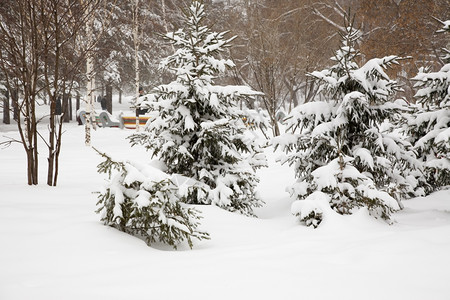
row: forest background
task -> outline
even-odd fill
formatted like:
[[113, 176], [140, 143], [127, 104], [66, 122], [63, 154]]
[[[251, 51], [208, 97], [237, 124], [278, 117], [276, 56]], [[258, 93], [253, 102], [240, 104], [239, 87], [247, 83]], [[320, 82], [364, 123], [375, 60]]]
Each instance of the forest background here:
[[[420, 67], [427, 66], [433, 71], [437, 71], [444, 64], [439, 55], [439, 50], [446, 46], [446, 40], [437, 37], [436, 32], [441, 25], [436, 19], [445, 20], [450, 14], [449, 0], [420, 1], [416, 0], [275, 0], [205, 0], [209, 27], [216, 31], [230, 30], [230, 35], [237, 36], [228, 52], [237, 66], [227, 80], [229, 84], [246, 84], [264, 93], [261, 106], [267, 110], [270, 116], [287, 113], [299, 103], [309, 102], [316, 96], [317, 86], [306, 74], [327, 67], [334, 50], [338, 48], [345, 13], [355, 14], [355, 27], [361, 31], [360, 50], [362, 63], [372, 58], [393, 55], [409, 58], [390, 71], [391, 78], [401, 82], [405, 91], [402, 96], [414, 102], [414, 82], [409, 79], [416, 75]], [[158, 70], [159, 62], [173, 49], [163, 44], [160, 35], [180, 27], [181, 10], [189, 5], [190, 1], [178, 0], [140, 0], [138, 8], [140, 16], [140, 37], [141, 82], [146, 91], [169, 79]], [[130, 26], [132, 15], [132, 1], [116, 1], [116, 6], [120, 11], [111, 10], [115, 24], [99, 40], [96, 59], [97, 81], [101, 90], [110, 83], [120, 91], [132, 92], [135, 75], [131, 55], [133, 47]], [[273, 132], [278, 135], [278, 128]], [[250, 103], [250, 108], [256, 104]]]
[[[3, 112], [3, 123], [9, 123], [9, 108], [18, 125], [28, 162], [28, 184], [37, 184], [37, 140], [44, 137], [36, 128], [39, 121], [34, 113], [36, 105], [48, 105], [50, 120], [48, 136], [45, 140], [49, 151], [47, 184], [57, 185], [58, 159], [62, 135], [62, 122], [69, 122], [69, 95], [77, 98], [76, 109], [81, 106], [86, 94], [100, 96], [117, 93], [121, 103], [123, 94], [135, 94], [139, 85], [148, 93], [155, 87], [172, 79], [168, 72], [159, 68], [160, 61], [175, 49], [163, 41], [161, 35], [181, 27], [182, 14], [191, 2], [190, 0], [79, 0], [75, 1], [41, 0], [19, 1], [7, 0], [0, 3], [0, 41], [3, 46], [0, 59], [0, 85], [1, 95], [0, 108]], [[308, 102], [319, 96], [317, 84], [307, 73], [328, 67], [330, 58], [338, 47], [345, 15], [355, 16], [354, 27], [360, 30], [360, 65], [372, 58], [393, 55], [406, 58], [388, 72], [390, 77], [400, 83], [405, 91], [396, 97], [403, 97], [409, 102], [414, 102], [413, 78], [422, 66], [437, 72], [444, 64], [439, 55], [440, 49], [448, 46], [446, 40], [438, 37], [436, 32], [442, 25], [438, 20], [446, 20], [450, 14], [449, 0], [262, 0], [204, 0], [207, 12], [207, 24], [215, 31], [230, 30], [230, 36], [237, 36], [223, 57], [230, 57], [236, 65], [218, 84], [247, 85], [265, 95], [244, 104], [249, 108], [266, 110], [274, 136], [281, 134], [278, 124], [297, 104]], [[63, 118], [56, 114], [58, 98], [62, 98]], [[24, 117], [20, 122], [19, 113]]]

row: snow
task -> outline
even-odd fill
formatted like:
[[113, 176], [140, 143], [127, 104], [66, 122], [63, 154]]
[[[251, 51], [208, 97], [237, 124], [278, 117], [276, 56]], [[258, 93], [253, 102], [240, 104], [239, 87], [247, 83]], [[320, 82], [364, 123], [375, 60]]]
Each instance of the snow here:
[[[302, 226], [289, 210], [294, 201], [284, 189], [294, 181], [294, 172], [289, 166], [276, 164], [275, 159], [281, 153], [273, 153], [271, 147], [266, 150], [269, 167], [258, 171], [261, 180], [258, 190], [266, 205], [254, 211], [260, 218], [252, 218], [229, 212], [214, 206], [195, 206], [202, 212], [201, 229], [210, 233], [212, 239], [195, 243], [192, 251], [187, 245], [178, 247], [178, 252], [159, 244], [148, 247], [142, 240], [103, 225], [96, 213], [96, 194], [105, 184], [105, 177], [96, 172], [96, 165], [103, 160], [100, 156], [84, 145], [84, 127], [73, 123], [66, 124], [61, 155], [59, 184], [57, 188], [45, 186], [45, 151], [41, 150], [41, 184], [37, 186], [26, 186], [26, 161], [22, 146], [15, 143], [0, 152], [0, 300], [43, 299], [213, 299], [385, 299], [449, 299], [450, 256], [450, 190], [441, 191], [426, 197], [404, 201], [405, 209], [392, 215], [396, 222], [390, 226], [369, 216], [365, 208], [348, 217], [330, 212], [317, 229]], [[115, 128], [100, 128], [92, 132], [93, 146], [115, 158], [150, 163], [150, 156], [140, 147], [131, 148], [125, 138], [134, 131]], [[6, 140], [4, 136], [18, 138], [13, 125], [0, 124], [0, 141]], [[141, 205], [145, 204], [146, 195], [142, 194]], [[366, 157], [361, 149], [360, 158]]]
[[292, 204], [291, 209], [292, 214], [298, 215], [300, 219], [303, 219], [310, 215], [313, 211], [316, 215], [318, 213], [323, 214], [325, 211], [327, 215], [336, 213], [331, 209], [329, 203], [330, 200], [328, 195], [324, 193], [319, 191], [315, 191], [303, 200], [296, 201]]
[[419, 139], [416, 143], [416, 147], [419, 148], [423, 147], [427, 143], [434, 138], [436, 143], [443, 141], [448, 140], [449, 136], [449, 132], [447, 124], [450, 122], [450, 116], [449, 111], [445, 109], [435, 111], [427, 112], [423, 112], [417, 115], [415, 119], [410, 122], [410, 124], [415, 125], [419, 125], [426, 122], [432, 124], [434, 124], [434, 128], [427, 128], [428, 133]]
[[339, 173], [339, 169], [338, 160], [336, 159], [324, 166], [318, 168], [314, 171], [311, 174], [315, 177], [315, 181], [317, 185], [317, 190], [321, 190], [328, 187], [332, 188], [336, 187], [338, 183], [335, 175]]
[[435, 139], [435, 143], [440, 143], [440, 142], [444, 143], [446, 141], [450, 140], [450, 128], [447, 128], [445, 129], [439, 133]]
[[359, 157], [362, 163], [368, 166], [372, 171], [374, 167], [374, 163], [373, 158], [369, 150], [365, 148], [360, 147], [360, 148], [355, 149], [354, 153], [355, 157]]

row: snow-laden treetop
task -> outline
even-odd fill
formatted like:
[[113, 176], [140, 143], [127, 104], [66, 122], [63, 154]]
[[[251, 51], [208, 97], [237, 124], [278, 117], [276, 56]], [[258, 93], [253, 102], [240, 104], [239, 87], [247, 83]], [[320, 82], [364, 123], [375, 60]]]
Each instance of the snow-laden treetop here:
[[351, 26], [346, 26], [346, 32], [342, 33], [342, 44], [331, 59], [336, 62], [331, 68], [320, 71], [315, 71], [307, 75], [317, 79], [323, 83], [321, 86], [320, 91], [327, 93], [334, 99], [340, 101], [348, 92], [357, 91], [367, 95], [373, 104], [381, 104], [385, 102], [400, 89], [396, 81], [390, 79], [384, 70], [394, 64], [398, 64], [399, 57], [395, 56], [387, 56], [383, 58], [375, 58], [371, 59], [360, 68], [356, 61], [360, 51], [356, 50], [356, 43], [360, 36], [360, 32]]
[[172, 55], [162, 61], [160, 67], [171, 69], [176, 73], [178, 82], [183, 83], [195, 80], [200, 80], [204, 83], [213, 84], [214, 74], [225, 72], [227, 67], [234, 67], [234, 63], [230, 60], [215, 57], [227, 47], [229, 47], [231, 41], [235, 39], [235, 36], [228, 39], [223, 38], [227, 32], [216, 33], [210, 31], [208, 27], [200, 25], [205, 16], [204, 5], [195, 0], [191, 5], [188, 11], [188, 17], [185, 29], [180, 29], [174, 32], [169, 33], [165, 36], [178, 50]]

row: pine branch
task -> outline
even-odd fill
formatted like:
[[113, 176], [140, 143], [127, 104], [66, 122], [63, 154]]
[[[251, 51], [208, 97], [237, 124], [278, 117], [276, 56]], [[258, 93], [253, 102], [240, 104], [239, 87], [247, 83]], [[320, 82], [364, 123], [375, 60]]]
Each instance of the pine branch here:
[[101, 174], [103, 173], [108, 174], [108, 178], [111, 179], [112, 171], [114, 169], [118, 171], [125, 172], [125, 163], [121, 162], [117, 162], [115, 161], [109, 156], [105, 153], [100, 151], [94, 147], [91, 148], [99, 154], [99, 155], [105, 159], [105, 161], [97, 165], [97, 172]]

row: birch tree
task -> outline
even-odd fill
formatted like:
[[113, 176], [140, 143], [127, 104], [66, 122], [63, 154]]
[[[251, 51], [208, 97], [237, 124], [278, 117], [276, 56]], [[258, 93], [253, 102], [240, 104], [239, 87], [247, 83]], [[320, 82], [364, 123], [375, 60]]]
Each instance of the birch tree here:
[[88, 50], [86, 61], [86, 82], [87, 80], [86, 89], [86, 112], [85, 135], [85, 142], [86, 146], [91, 146], [91, 127], [95, 130], [95, 115], [93, 107], [93, 104], [95, 100], [94, 92], [95, 88], [95, 76], [94, 71], [93, 52], [91, 48], [94, 40], [93, 31], [93, 18], [92, 16], [87, 19], [86, 26], [87, 45], [85, 46]]
[[140, 40], [142, 37], [139, 30], [139, 0], [135, 0], [133, 8], [133, 39], [134, 49], [135, 71], [135, 99], [136, 121], [136, 131], [138, 132], [140, 127], [139, 114], [139, 104], [138, 104], [140, 93], [139, 62], [139, 52]]

